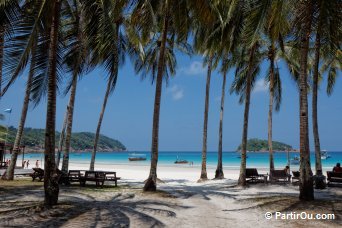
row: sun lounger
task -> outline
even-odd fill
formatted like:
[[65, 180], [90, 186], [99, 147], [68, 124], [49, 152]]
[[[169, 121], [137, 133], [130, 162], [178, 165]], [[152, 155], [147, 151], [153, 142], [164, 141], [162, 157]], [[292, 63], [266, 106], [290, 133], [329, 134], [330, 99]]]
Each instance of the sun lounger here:
[[300, 172], [298, 171], [292, 171], [293, 176], [292, 177], [292, 182], [293, 184], [298, 183], [299, 183]]
[[281, 182], [285, 183], [290, 181], [291, 177], [291, 175], [288, 175], [285, 170], [274, 170], [270, 172], [270, 181], [273, 182]]
[[40, 168], [33, 168], [33, 170], [34, 172], [29, 175], [32, 177], [32, 181], [33, 181], [37, 178], [38, 178], [40, 182], [44, 177], [44, 170]]
[[330, 187], [332, 183], [342, 183], [342, 172], [337, 172], [327, 171], [327, 176], [328, 184]]
[[254, 182], [254, 183], [258, 182], [262, 182], [266, 183], [267, 181], [267, 175], [261, 174], [259, 174], [256, 168], [246, 168], [246, 178], [247, 182]]

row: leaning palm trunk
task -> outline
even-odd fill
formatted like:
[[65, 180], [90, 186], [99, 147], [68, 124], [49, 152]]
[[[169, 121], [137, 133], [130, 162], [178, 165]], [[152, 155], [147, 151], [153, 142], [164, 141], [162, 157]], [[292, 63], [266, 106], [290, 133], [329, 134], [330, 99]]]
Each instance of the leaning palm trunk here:
[[0, 99], [1, 101], [2, 91], [2, 75], [3, 61], [3, 57], [4, 41], [4, 29], [2, 26], [0, 29]]
[[213, 57], [213, 55], [212, 54], [209, 58], [207, 73], [206, 87], [205, 104], [204, 116], [203, 135], [202, 155], [201, 174], [199, 181], [202, 181], [207, 180], [206, 160], [207, 158], [207, 132], [208, 120], [209, 104], [210, 86], [211, 72]]
[[46, 119], [45, 142], [45, 151], [44, 170], [45, 168], [44, 177], [45, 203], [46, 207], [50, 207], [57, 204], [58, 200], [59, 187], [57, 179], [55, 159], [55, 129], [56, 107], [56, 79], [57, 51], [58, 29], [59, 25], [60, 7], [60, 1], [56, 0], [54, 3], [53, 10], [52, 23], [50, 35], [49, 54], [48, 90], [47, 97], [47, 115]]
[[299, 77], [300, 97], [300, 194], [299, 196], [300, 200], [314, 200], [313, 182], [310, 161], [309, 136], [308, 109], [307, 86], [307, 66], [309, 46], [309, 42], [311, 30], [312, 18], [312, 2], [308, 1], [301, 4], [306, 4], [306, 10], [305, 14], [307, 18], [304, 21], [301, 33], [300, 48], [300, 73]]
[[32, 55], [29, 73], [27, 81], [24, 100], [22, 110], [21, 117], [18, 128], [13, 148], [14, 148], [11, 158], [11, 162], [7, 170], [7, 180], [13, 180], [14, 176], [15, 165], [16, 165], [18, 155], [24, 128], [26, 120], [27, 113], [30, 100], [30, 95], [31, 91], [32, 81], [34, 73], [35, 63], [35, 57], [36, 47], [34, 46], [32, 50]]
[[91, 160], [89, 171], [94, 171], [95, 161], [96, 154], [97, 150], [98, 140], [99, 140], [100, 132], [101, 127], [104, 114], [106, 108], [107, 102], [109, 96], [112, 83], [112, 79], [108, 80], [107, 87], [103, 103], [102, 108], [99, 119], [98, 123], [95, 137], [93, 150]]
[[157, 185], [157, 172], [158, 154], [159, 132], [159, 125], [160, 107], [161, 101], [162, 87], [164, 67], [164, 61], [166, 45], [167, 36], [169, 23], [168, 12], [164, 16], [161, 45], [160, 48], [158, 63], [158, 68], [156, 84], [156, 88], [154, 106], [153, 120], [152, 137], [151, 159], [151, 163], [150, 172], [148, 179], [147, 179], [143, 188], [144, 191], [156, 191]]
[[274, 93], [274, 45], [272, 42], [269, 53], [270, 67], [270, 76], [269, 93], [270, 91], [269, 104], [268, 123], [268, 142], [269, 152], [270, 172], [271, 174], [274, 169], [274, 158], [273, 154], [272, 135], [272, 131], [273, 113]]
[[240, 172], [238, 181], [238, 185], [243, 186], [247, 185], [246, 184], [246, 159], [247, 143], [248, 127], [249, 111], [250, 103], [251, 85], [253, 68], [253, 59], [257, 44], [254, 44], [250, 52], [248, 68], [247, 77], [245, 96], [245, 104], [244, 117], [243, 130], [241, 148], [241, 159]]
[[217, 168], [215, 174], [215, 179], [223, 179], [224, 177], [224, 175], [222, 165], [222, 146], [223, 128], [223, 123], [224, 109], [225, 91], [226, 81], [226, 77], [227, 71], [224, 71], [223, 74], [223, 79], [221, 101], [220, 114], [219, 133], [219, 137], [218, 156], [218, 161]]
[[317, 105], [318, 91], [318, 82], [319, 72], [318, 67], [319, 69], [320, 49], [320, 23], [319, 23], [316, 35], [315, 46], [315, 51], [313, 75], [313, 82], [312, 103], [312, 115], [313, 131], [315, 150], [315, 170], [317, 175], [318, 171], [318, 170], [322, 171], [320, 143], [318, 125], [318, 116], [317, 109], [318, 103]]
[[70, 98], [68, 106], [67, 123], [66, 135], [65, 144], [65, 148], [63, 156], [62, 171], [67, 172], [68, 172], [69, 159], [69, 155], [71, 142], [71, 137], [73, 121], [74, 106], [76, 93], [77, 83], [77, 72], [75, 72], [73, 76], [72, 84], [70, 94]]
[[69, 109], [69, 107], [67, 106], [65, 114], [63, 123], [62, 130], [60, 134], [59, 143], [57, 151], [56, 166], [57, 167], [59, 167], [60, 161], [61, 153], [63, 149], [63, 146], [65, 138], [65, 133], [66, 129], [65, 131], [67, 124], [67, 120]]

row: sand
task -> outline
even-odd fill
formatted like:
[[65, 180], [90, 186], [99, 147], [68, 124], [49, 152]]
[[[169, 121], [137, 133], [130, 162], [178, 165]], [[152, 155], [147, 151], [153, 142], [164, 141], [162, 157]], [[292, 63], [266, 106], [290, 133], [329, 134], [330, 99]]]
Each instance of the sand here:
[[[97, 188], [91, 184], [81, 188], [77, 183], [70, 186], [61, 186], [60, 190], [59, 205], [47, 211], [41, 208], [44, 194], [41, 182], [34, 182], [22, 179], [12, 182], [0, 181], [0, 227], [18, 226], [43, 227], [196, 227], [300, 227], [304, 226], [317, 227], [340, 227], [342, 223], [342, 188], [330, 188], [315, 191], [316, 200], [312, 202], [299, 202], [298, 197], [299, 191], [297, 186], [290, 184], [254, 184], [244, 189], [237, 187], [238, 170], [224, 170], [226, 180], [212, 180], [202, 183], [196, 183], [200, 173], [200, 167], [180, 166], [159, 166], [158, 171], [158, 176], [164, 183], [158, 183], [158, 193], [144, 193], [141, 189], [149, 171], [149, 167], [138, 165], [116, 165], [114, 166], [95, 166], [99, 170], [116, 171], [118, 176], [122, 177], [117, 188], [107, 185], [103, 188]], [[285, 220], [275, 219], [276, 212], [299, 214], [301, 212], [314, 213], [327, 213], [334, 214], [335, 218], [326, 220], [290, 219]], [[71, 164], [70, 169], [87, 169], [87, 166]], [[211, 180], [214, 176], [214, 168], [208, 168], [208, 176]], [[273, 218], [269, 220], [265, 218], [265, 212], [271, 212]], [[267, 170], [259, 172], [267, 174]]]

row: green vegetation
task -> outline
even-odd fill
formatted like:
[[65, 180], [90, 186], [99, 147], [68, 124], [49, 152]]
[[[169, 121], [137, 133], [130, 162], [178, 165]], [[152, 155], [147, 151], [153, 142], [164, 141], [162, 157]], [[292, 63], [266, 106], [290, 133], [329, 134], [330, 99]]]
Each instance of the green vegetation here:
[[[249, 139], [247, 142], [247, 150], [250, 151], [268, 151], [268, 141], [266, 140], [257, 139], [253, 138], [254, 139]], [[292, 146], [281, 142], [273, 141], [272, 140], [273, 150], [276, 151], [284, 151], [288, 149], [291, 150], [293, 150]], [[241, 145], [236, 149], [239, 151], [241, 150]]]
[[[44, 147], [44, 138], [45, 130], [43, 129], [25, 128], [22, 141], [22, 144], [27, 147], [26, 151], [31, 151], [38, 150]], [[71, 139], [71, 145], [72, 151], [85, 151], [93, 149], [93, 144], [95, 135], [94, 133], [86, 132], [79, 132], [77, 133], [73, 133]], [[100, 135], [99, 141], [98, 145], [99, 151], [122, 151], [127, 149], [120, 141], [107, 137], [103, 135]], [[9, 130], [9, 134], [7, 139], [8, 143], [13, 144], [17, 130], [16, 128], [10, 126]], [[60, 137], [60, 132], [56, 132], [56, 145], [58, 145], [59, 135]]]

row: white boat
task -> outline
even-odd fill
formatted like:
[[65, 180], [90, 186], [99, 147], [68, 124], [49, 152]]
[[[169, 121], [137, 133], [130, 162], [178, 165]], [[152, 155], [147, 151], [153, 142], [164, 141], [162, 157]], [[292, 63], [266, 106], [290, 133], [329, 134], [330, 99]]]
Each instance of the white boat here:
[[321, 153], [321, 160], [325, 160], [331, 157], [327, 152], [327, 150], [322, 150]]
[[129, 161], [142, 161], [146, 160], [146, 154], [139, 154], [133, 153], [128, 155], [130, 156], [128, 157]]
[[293, 165], [299, 165], [300, 161], [300, 158], [297, 156], [293, 156], [295, 157], [291, 158], [290, 163]]

